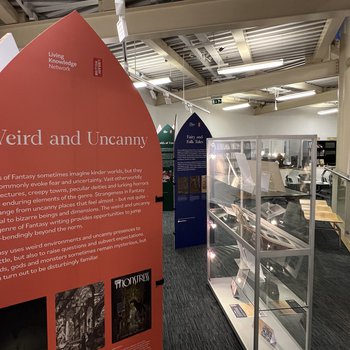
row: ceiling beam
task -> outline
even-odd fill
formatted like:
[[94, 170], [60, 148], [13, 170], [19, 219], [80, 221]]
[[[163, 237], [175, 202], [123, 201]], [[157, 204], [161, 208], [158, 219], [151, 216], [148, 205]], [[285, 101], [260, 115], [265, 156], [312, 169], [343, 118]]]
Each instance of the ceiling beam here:
[[[54, 18], [56, 19], [43, 20], [27, 22], [23, 23], [0, 26], [0, 38], [7, 33], [12, 33], [19, 48], [22, 48], [30, 42], [42, 32], [60, 19]], [[110, 40], [112, 42], [117, 42], [117, 32], [116, 28], [117, 18], [115, 11], [105, 11], [107, 12], [102, 12], [86, 15], [84, 17], [88, 23], [102, 39]]]
[[[97, 4], [97, 0], [87, 0], [83, 1], [74, 1], [63, 4], [58, 2], [47, 2], [47, 4], [43, 6], [36, 6], [35, 9], [36, 13], [45, 13], [46, 18], [56, 18], [61, 17], [70, 12], [76, 10], [80, 10], [84, 13], [84, 7], [93, 6]], [[28, 6], [26, 12], [29, 18], [31, 17], [30, 12], [29, 14], [30, 8], [29, 10]]]
[[[0, 2], [0, 19], [3, 23], [7, 24], [11, 24], [18, 23], [18, 15], [16, 11], [12, 5], [10, 4], [8, 0], [4, 0]], [[1, 38], [3, 35], [0, 35]], [[6, 33], [3, 34], [5, 35]]]
[[246, 40], [244, 32], [241, 28], [236, 30], [232, 30], [231, 32], [236, 44], [236, 45], [241, 57], [244, 64], [248, 64], [253, 62], [251, 51]]
[[277, 103], [277, 110], [275, 109], [275, 105], [274, 103], [261, 107], [256, 108], [254, 112], [255, 115], [259, 115], [268, 113], [277, 112], [283, 110], [289, 109], [306, 106], [331, 101], [338, 100], [338, 89], [325, 92], [308, 97]]
[[231, 95], [227, 95], [225, 96], [229, 98], [230, 96], [237, 97], [247, 99], [251, 99], [249, 98], [256, 99], [261, 99], [265, 101], [268, 100], [274, 100], [275, 97], [274, 94], [260, 90], [252, 90], [250, 91], [249, 91], [238, 93]]
[[340, 53], [340, 49], [339, 45], [331, 45], [330, 54], [330, 59], [334, 60], [335, 59], [339, 59]]
[[253, 90], [265, 88], [272, 86], [282, 86], [289, 83], [295, 83], [307, 80], [314, 80], [319, 78], [330, 77], [338, 75], [338, 60], [321, 63], [310, 64], [291, 69], [256, 75], [252, 77], [248, 77], [240, 79], [227, 81], [202, 87], [190, 89], [184, 92], [185, 97], [184, 98], [188, 100], [197, 100], [211, 98], [211, 96], [223, 96]]
[[338, 16], [340, 17], [332, 18], [328, 19], [321, 34], [316, 48], [311, 62], [317, 62], [329, 57], [330, 53], [330, 46], [336, 35], [346, 16]]
[[164, 4], [127, 9], [126, 16], [130, 40], [165, 37], [195, 33], [202, 33], [245, 28], [253, 26], [270, 26], [298, 21], [306, 21], [350, 15], [350, 2], [346, 0], [331, 1], [327, 0], [295, 0], [291, 2], [276, 0], [255, 1], [251, 0], [186, 0]]
[[99, 0], [98, 4], [100, 12], [112, 10], [115, 11], [115, 0]]
[[201, 75], [195, 70], [179, 55], [161, 39], [157, 39], [153, 40], [144, 40], [145, 44], [158, 54], [163, 57], [176, 68], [184, 73], [188, 77], [194, 81], [197, 85], [202, 86], [206, 85], [205, 79], [203, 79]]
[[[205, 45], [204, 47], [205, 49], [213, 59], [215, 61], [216, 65], [221, 66], [225, 64], [222, 58], [219, 53], [216, 49], [214, 45]], [[201, 43], [206, 43], [210, 42], [210, 41], [207, 35], [202, 33], [198, 34], [194, 34]]]
[[198, 48], [194, 47], [192, 47], [192, 45], [189, 39], [185, 36], [180, 35], [179, 38], [189, 49], [193, 54], [215, 78], [219, 78], [219, 76], [217, 74], [215, 69], [211, 68], [211, 66], [210, 64], [205, 57], [205, 56]]
[[32, 11], [32, 7], [31, 4], [28, 3], [28, 1], [18, 0], [16, 0], [16, 2], [20, 7], [25, 15], [29, 18], [29, 20], [33, 21], [37, 21], [38, 20], [38, 16], [37, 16], [36, 12]]
[[[254, 7], [251, 0], [215, 0], [185, 0], [163, 4], [126, 9], [126, 21], [129, 33], [128, 40], [163, 38], [176, 35], [180, 35], [238, 29], [254, 26], [270, 26], [287, 23], [292, 21], [315, 20], [339, 17], [350, 16], [350, 1], [346, 0], [331, 1], [327, 0], [296, 0], [289, 2], [274, 0], [254, 1]], [[19, 46], [23, 47], [49, 26], [58, 20], [53, 18], [52, 20], [38, 21], [14, 25], [0, 26], [0, 37], [9, 32], [13, 34]], [[87, 21], [102, 39], [114, 38], [117, 43], [116, 23], [118, 19], [114, 10], [84, 15]]]

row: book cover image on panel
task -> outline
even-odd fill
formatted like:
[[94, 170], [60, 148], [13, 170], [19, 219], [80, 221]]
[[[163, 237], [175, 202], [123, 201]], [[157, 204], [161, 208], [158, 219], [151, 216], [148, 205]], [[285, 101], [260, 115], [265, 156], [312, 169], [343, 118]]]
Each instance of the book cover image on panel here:
[[188, 176], [179, 176], [177, 180], [178, 185], [177, 186], [178, 194], [181, 195], [188, 194], [189, 192], [189, 180]]
[[195, 193], [200, 193], [200, 176], [190, 176], [190, 193], [194, 194]]
[[98, 282], [58, 293], [56, 295], [56, 350], [97, 350], [105, 346], [105, 325], [104, 314], [105, 310], [104, 295], [104, 286], [103, 282]]
[[111, 280], [112, 312], [112, 343], [114, 343], [139, 333], [147, 330], [151, 328], [151, 269], [146, 270], [116, 278]]
[[45, 297], [37, 299], [23, 302], [18, 304], [5, 307], [0, 309], [0, 349], [4, 350], [31, 349], [48, 349], [47, 338], [47, 302]]

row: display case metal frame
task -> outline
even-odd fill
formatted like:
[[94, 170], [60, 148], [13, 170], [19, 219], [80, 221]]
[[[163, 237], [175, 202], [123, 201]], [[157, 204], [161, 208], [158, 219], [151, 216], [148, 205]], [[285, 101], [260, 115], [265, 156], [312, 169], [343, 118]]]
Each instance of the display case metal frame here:
[[[211, 282], [211, 227], [210, 223], [214, 222], [218, 224], [238, 242], [254, 256], [255, 269], [254, 278], [254, 293], [253, 350], [265, 348], [259, 346], [259, 306], [261, 302], [260, 289], [260, 272], [262, 259], [267, 258], [271, 258], [299, 256], [303, 256], [307, 257], [307, 270], [308, 275], [307, 286], [306, 306], [307, 310], [306, 317], [305, 347], [294, 347], [300, 349], [311, 349], [312, 296], [313, 292], [314, 248], [314, 236], [315, 224], [314, 220], [315, 212], [316, 174], [316, 154], [317, 140], [316, 135], [260, 135], [257, 136], [218, 138], [207, 139], [207, 182], [208, 186], [207, 195], [208, 231], [207, 241], [208, 257], [207, 261], [208, 277], [208, 283], [216, 298], [224, 311], [230, 323], [244, 347], [247, 348], [247, 344], [242, 341], [240, 330], [232, 322], [232, 318], [228, 317], [227, 312], [227, 306]], [[302, 245], [296, 249], [274, 250], [262, 250], [261, 243], [261, 232], [264, 221], [261, 216], [261, 207], [262, 191], [261, 184], [262, 162], [261, 158], [262, 146], [262, 140], [295, 140], [300, 142], [301, 150], [305, 139], [311, 145], [310, 150], [309, 159], [311, 167], [310, 174], [311, 176], [308, 196], [311, 200], [310, 205], [310, 219], [308, 222], [308, 242], [303, 247]], [[223, 222], [217, 218], [212, 209], [211, 194], [215, 173], [212, 168], [216, 161], [213, 160], [212, 145], [236, 143], [241, 142], [240, 152], [245, 152], [243, 145], [245, 141], [255, 141], [255, 148], [253, 152], [256, 156], [255, 191], [256, 208], [255, 217], [255, 232], [256, 238], [254, 248], [243, 238]], [[240, 199], [243, 199], [242, 180], [240, 186]], [[280, 349], [288, 349], [281, 345]], [[266, 346], [266, 349], [275, 347]]]

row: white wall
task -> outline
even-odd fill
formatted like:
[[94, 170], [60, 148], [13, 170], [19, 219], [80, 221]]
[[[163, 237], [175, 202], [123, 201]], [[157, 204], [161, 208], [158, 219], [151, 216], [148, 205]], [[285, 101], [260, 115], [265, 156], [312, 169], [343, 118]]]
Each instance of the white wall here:
[[19, 53], [19, 50], [12, 34], [10, 33], [6, 33], [0, 40], [0, 72], [4, 69], [9, 62]]
[[329, 137], [336, 137], [337, 133], [337, 114], [331, 115], [320, 116], [317, 114], [318, 108], [310, 107], [301, 107], [284, 111], [276, 112], [254, 117], [254, 121], [256, 126], [255, 131], [258, 134], [316, 134], [321, 139], [326, 139]]
[[[255, 135], [273, 135], [316, 134], [321, 139], [325, 139], [329, 137], [336, 137], [337, 131], [337, 114], [321, 116], [317, 115], [318, 108], [310, 107], [303, 107], [254, 116], [253, 109], [248, 109], [226, 112], [222, 110], [222, 105], [211, 106], [210, 101], [199, 101], [195, 103], [202, 107], [211, 111], [211, 115], [193, 107], [193, 112], [197, 113], [211, 132], [214, 137], [246, 136]], [[181, 102], [168, 105], [154, 106], [154, 100], [152, 100], [147, 89], [140, 92], [157, 129], [160, 123], [163, 127], [165, 124], [174, 125], [175, 116], [177, 116], [177, 132], [183, 124], [191, 114]]]

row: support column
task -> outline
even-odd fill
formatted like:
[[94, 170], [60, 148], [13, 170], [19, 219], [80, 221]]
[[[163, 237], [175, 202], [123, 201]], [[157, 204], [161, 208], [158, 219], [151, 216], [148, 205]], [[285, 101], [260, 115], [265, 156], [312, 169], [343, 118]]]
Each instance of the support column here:
[[[341, 36], [339, 66], [339, 110], [337, 126], [337, 149], [336, 166], [337, 170], [349, 175], [350, 173], [350, 91], [350, 20], [348, 17], [344, 23]], [[344, 211], [342, 210], [345, 214], [343, 218], [345, 221], [345, 229], [348, 233], [350, 230], [350, 185], [349, 183], [345, 190], [345, 194], [338, 192], [338, 213], [341, 205], [340, 200], [341, 200], [340, 196], [344, 198], [345, 204]], [[333, 191], [337, 191], [339, 189], [341, 180], [339, 178], [337, 189], [333, 185]]]

